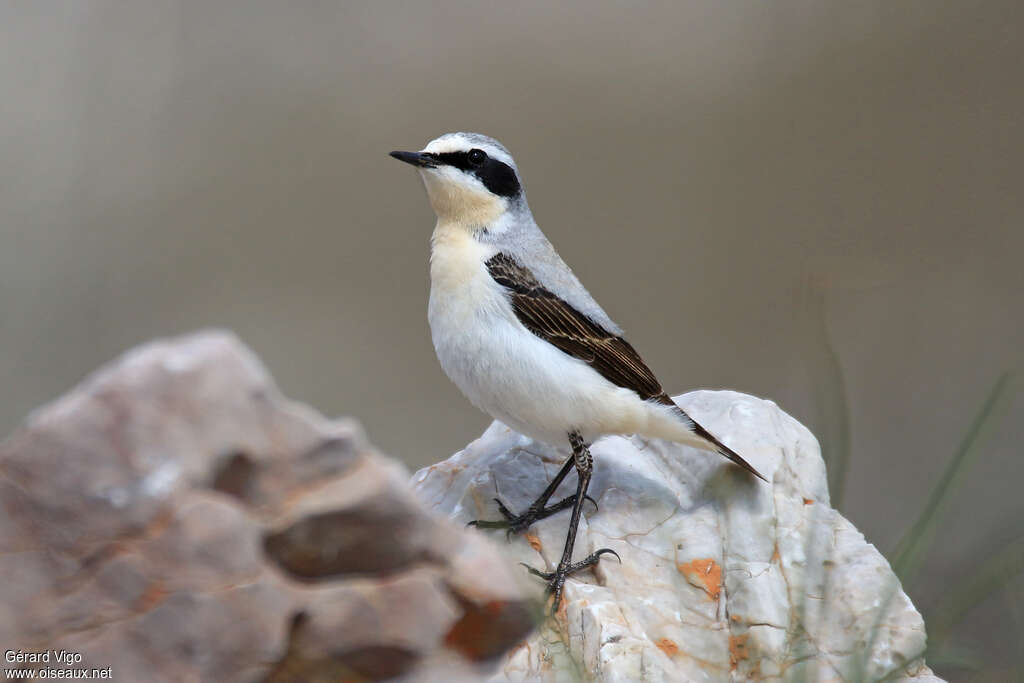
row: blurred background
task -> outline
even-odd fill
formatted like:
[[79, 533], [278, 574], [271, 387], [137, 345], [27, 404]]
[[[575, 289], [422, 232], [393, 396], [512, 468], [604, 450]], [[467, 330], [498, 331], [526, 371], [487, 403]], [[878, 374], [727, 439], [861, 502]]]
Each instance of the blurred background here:
[[[379, 447], [415, 468], [443, 459], [477, 436], [487, 423], [442, 375], [433, 354], [426, 320], [428, 240], [434, 221], [416, 173], [386, 156], [391, 149], [417, 149], [442, 132], [468, 129], [496, 136], [516, 155], [536, 219], [583, 281], [624, 329], [671, 393], [722, 386], [770, 398], [817, 433], [829, 462], [834, 502], [883, 552], [890, 553], [920, 514], [1001, 374], [1020, 369], [1024, 344], [1024, 82], [1021, 3], [956, 1], [723, 3], [493, 2], [69, 2], [0, 3], [0, 433], [119, 352], [150, 338], [216, 325], [233, 329], [260, 354], [286, 392], [332, 415], [356, 415]], [[947, 496], [909, 593], [926, 617], [957, 622], [931, 664], [955, 680], [1007, 680], [1023, 673], [1024, 583], [1016, 550], [1024, 540], [1020, 490], [1024, 408], [1013, 376]]]

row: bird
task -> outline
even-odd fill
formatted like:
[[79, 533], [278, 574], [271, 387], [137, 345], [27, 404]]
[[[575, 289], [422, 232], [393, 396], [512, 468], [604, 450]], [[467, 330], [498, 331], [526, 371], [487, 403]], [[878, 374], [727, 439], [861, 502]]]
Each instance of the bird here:
[[[428, 317], [433, 345], [443, 371], [476, 407], [529, 438], [555, 446], [569, 445], [572, 452], [550, 484], [524, 512], [515, 514], [496, 498], [503, 520], [470, 522], [481, 528], [505, 528], [509, 534], [524, 532], [533, 523], [568, 508], [572, 509], [563, 554], [554, 571], [527, 570], [545, 580], [553, 614], [558, 610], [567, 577], [596, 564], [606, 553], [621, 559], [613, 549], [601, 548], [580, 561], [573, 561], [575, 539], [585, 500], [594, 465], [589, 446], [600, 436], [635, 434], [672, 441], [723, 455], [748, 473], [767, 481], [752, 465], [703, 427], [675, 403], [617, 325], [588, 292], [539, 228], [528, 205], [518, 166], [504, 145], [479, 133], [457, 132], [438, 136], [419, 151], [393, 151], [389, 155], [417, 168], [437, 220], [430, 241], [430, 285]], [[577, 492], [556, 503], [548, 504], [560, 484], [574, 469], [577, 473]]]

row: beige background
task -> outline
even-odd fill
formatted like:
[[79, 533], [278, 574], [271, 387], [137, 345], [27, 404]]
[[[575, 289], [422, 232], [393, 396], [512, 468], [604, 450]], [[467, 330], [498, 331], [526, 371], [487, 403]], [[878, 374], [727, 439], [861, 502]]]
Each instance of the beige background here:
[[[998, 374], [1021, 366], [1023, 340], [1024, 81], [1020, 2], [805, 2], [571, 3], [111, 2], [0, 3], [0, 431], [7, 432], [28, 412], [125, 348], [149, 338], [211, 325], [233, 328], [262, 355], [286, 392], [330, 414], [356, 414], [380, 447], [415, 467], [445, 458], [488, 424], [443, 377], [432, 354], [425, 317], [430, 211], [415, 173], [386, 156], [391, 149], [416, 149], [443, 131], [475, 130], [499, 137], [518, 158], [533, 211], [553, 242], [674, 394], [697, 387], [728, 387], [771, 398], [815, 430], [833, 463], [849, 437], [850, 458], [840, 506], [873, 543], [887, 551], [909, 525]], [[910, 595], [928, 611], [1001, 544], [1021, 537], [1023, 401], [1017, 397], [953, 499], [939, 539]], [[958, 643], [973, 650], [995, 681], [1021, 659], [1013, 643], [1024, 639], [1024, 581], [1019, 580], [972, 612]]]

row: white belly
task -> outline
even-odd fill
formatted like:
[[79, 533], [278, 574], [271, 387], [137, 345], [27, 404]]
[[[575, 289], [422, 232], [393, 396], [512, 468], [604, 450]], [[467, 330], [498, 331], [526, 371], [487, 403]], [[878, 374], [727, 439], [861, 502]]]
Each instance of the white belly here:
[[[578, 429], [587, 441], [608, 433], [649, 433], [658, 437], [665, 431], [652, 422], [663, 422], [668, 411], [641, 400], [634, 392], [615, 386], [585, 363], [567, 355], [530, 332], [518, 321], [502, 287], [492, 280], [483, 263], [495, 252], [462, 231], [443, 232], [435, 231], [431, 260], [431, 289], [428, 314], [434, 346], [443, 370], [475, 406], [523, 434], [556, 445], [565, 445], [567, 433]], [[681, 425], [673, 418], [668, 423], [674, 433]]]

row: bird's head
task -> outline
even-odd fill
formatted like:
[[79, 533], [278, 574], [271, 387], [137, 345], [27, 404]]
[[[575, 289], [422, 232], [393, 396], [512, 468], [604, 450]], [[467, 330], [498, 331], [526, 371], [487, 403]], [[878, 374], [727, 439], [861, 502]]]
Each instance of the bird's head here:
[[431, 141], [419, 152], [393, 151], [390, 156], [417, 167], [424, 182], [433, 209], [441, 220], [475, 230], [492, 226], [514, 210], [525, 206], [523, 192], [515, 163], [507, 149], [496, 140], [480, 134], [459, 132], [446, 134]]

